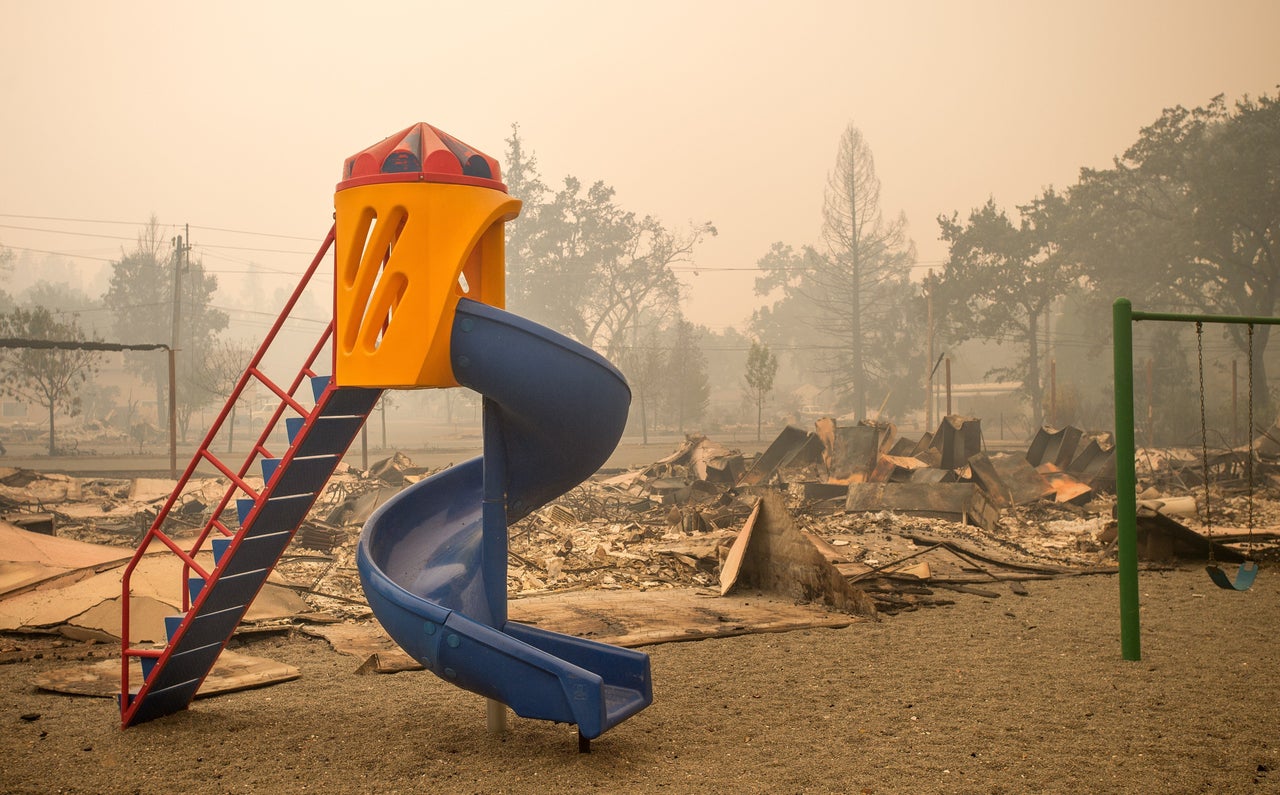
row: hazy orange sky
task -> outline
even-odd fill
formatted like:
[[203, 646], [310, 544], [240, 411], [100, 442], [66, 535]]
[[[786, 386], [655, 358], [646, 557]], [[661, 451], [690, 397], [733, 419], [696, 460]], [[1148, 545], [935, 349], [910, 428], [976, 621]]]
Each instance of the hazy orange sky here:
[[1274, 94], [1280, 79], [1280, 3], [1259, 1], [857, 2], [401, 2], [40, 3], [0, 0], [6, 42], [0, 50], [0, 163], [0, 246], [71, 255], [92, 273], [118, 254], [152, 213], [175, 230], [189, 222], [197, 255], [232, 290], [246, 260], [300, 273], [331, 223], [332, 193], [345, 157], [416, 121], [428, 121], [501, 160], [514, 122], [550, 184], [569, 174], [614, 185], [622, 207], [661, 218], [670, 228], [710, 219], [720, 232], [697, 252], [698, 273], [682, 271], [691, 318], [714, 327], [740, 324], [760, 301], [752, 294], [754, 264], [773, 242], [818, 243], [824, 183], [845, 125], [858, 126], [875, 154], [885, 214], [906, 213], [923, 270], [945, 258], [935, 217], [995, 200], [1012, 211], [1050, 185], [1069, 186], [1082, 166], [1105, 167], [1166, 107], [1203, 105], [1216, 95]]

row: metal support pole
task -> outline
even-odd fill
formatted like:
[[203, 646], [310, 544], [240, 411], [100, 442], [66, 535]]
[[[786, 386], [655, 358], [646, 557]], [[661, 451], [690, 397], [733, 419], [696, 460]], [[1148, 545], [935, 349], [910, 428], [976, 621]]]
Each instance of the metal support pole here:
[[1050, 359], [1050, 425], [1057, 428], [1057, 396], [1056, 373], [1056, 360]]
[[947, 416], [952, 415], [952, 391], [951, 368], [951, 362], [949, 356], [945, 363], [946, 395], [946, 412]]
[[930, 268], [925, 283], [925, 289], [927, 301], [927, 351], [925, 384], [926, 388], [926, 407], [925, 429], [930, 432], [935, 428], [933, 415], [934, 411], [934, 388], [933, 375], [936, 368], [936, 363], [934, 357], [934, 336], [935, 332], [934, 321], [933, 292], [933, 272]]
[[488, 733], [496, 735], [506, 733], [508, 726], [507, 713], [507, 709], [506, 705], [499, 701], [492, 699], [486, 699], [486, 709], [487, 727]]
[[1133, 396], [1132, 329], [1133, 317], [1131, 301], [1120, 297], [1113, 303], [1113, 329], [1115, 412], [1115, 440], [1119, 577], [1122, 657], [1134, 661], [1141, 659], [1141, 650], [1136, 539], [1136, 483]]
[[168, 347], [168, 409], [169, 431], [170, 477], [176, 480], [178, 476], [176, 443], [177, 423], [176, 390], [176, 353], [173, 347]]

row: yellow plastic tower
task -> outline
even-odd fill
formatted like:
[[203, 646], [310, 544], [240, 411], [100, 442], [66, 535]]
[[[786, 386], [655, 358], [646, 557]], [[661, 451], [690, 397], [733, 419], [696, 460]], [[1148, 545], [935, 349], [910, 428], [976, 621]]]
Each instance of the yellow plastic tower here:
[[504, 223], [519, 214], [521, 202], [509, 196], [499, 178], [497, 162], [429, 125], [419, 123], [348, 159], [335, 195], [336, 240], [334, 374], [337, 385], [389, 388], [456, 387], [450, 360], [450, 340], [457, 302], [462, 296], [500, 308], [505, 306], [505, 262]]

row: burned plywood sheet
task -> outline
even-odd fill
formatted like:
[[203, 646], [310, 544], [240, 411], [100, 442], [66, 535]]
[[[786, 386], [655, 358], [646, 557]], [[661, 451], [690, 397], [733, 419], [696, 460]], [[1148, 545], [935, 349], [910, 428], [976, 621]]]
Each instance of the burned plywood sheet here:
[[917, 458], [910, 456], [900, 456], [888, 454], [881, 454], [870, 479], [873, 482], [909, 482], [913, 480], [916, 472], [923, 470], [930, 469], [926, 463]]
[[759, 485], [765, 483], [780, 469], [795, 463], [806, 463], [820, 457], [823, 445], [816, 435], [795, 426], [787, 425], [764, 452], [753, 463], [739, 481], [739, 485]]
[[[625, 647], [810, 628], [841, 628], [860, 619], [847, 613], [833, 612], [815, 604], [796, 604], [795, 600], [757, 594], [720, 596], [706, 590], [683, 588], [646, 591], [618, 590], [577, 591], [517, 598], [508, 602], [511, 620], [574, 636]], [[303, 631], [327, 639], [336, 651], [361, 659], [357, 673], [389, 673], [422, 669], [421, 665], [400, 650], [377, 624], [367, 624], [306, 627]], [[119, 665], [116, 661], [116, 681], [118, 686]]]
[[937, 518], [960, 523], [969, 511], [976, 487], [973, 483], [869, 483], [871, 484], [850, 484], [845, 509], [848, 513], [888, 511], [916, 516]]
[[768, 491], [761, 496], [758, 510], [735, 541], [734, 547], [741, 545], [740, 559], [735, 582], [721, 591], [731, 593], [733, 587], [745, 587], [804, 601], [824, 604], [834, 609], [859, 615], [875, 616], [875, 604], [864, 592], [848, 583], [840, 573], [795, 525], [780, 495]]
[[1030, 503], [1053, 495], [1054, 491], [1047, 480], [1029, 464], [1025, 457], [1012, 454], [999, 454], [991, 456], [981, 453], [970, 457], [969, 462], [973, 480], [982, 487], [999, 507], [1003, 508]]
[[806, 628], [847, 626], [857, 619], [848, 613], [834, 613], [817, 603], [797, 604], [794, 599], [759, 594], [718, 596], [711, 592], [692, 589], [664, 589], [644, 592], [606, 591], [574, 592], [512, 600], [509, 604], [511, 620], [625, 647]]
[[1094, 496], [1094, 490], [1071, 475], [1062, 471], [1052, 463], [1045, 463], [1036, 467], [1036, 471], [1045, 479], [1054, 493], [1054, 502], [1063, 503], [1084, 504]]
[[1097, 490], [1102, 489], [1115, 490], [1115, 464], [1114, 445], [1105, 444], [1097, 437], [1090, 439], [1065, 469], [1082, 482]]
[[1180, 557], [1208, 559], [1211, 548], [1214, 559], [1227, 562], [1242, 562], [1246, 557], [1231, 547], [1208, 538], [1184, 525], [1172, 517], [1152, 506], [1139, 504], [1136, 511], [1136, 528], [1139, 558], [1146, 560], [1160, 561]]
[[1075, 457], [1078, 445], [1084, 433], [1080, 428], [1069, 425], [1058, 430], [1047, 426], [1041, 426], [1033, 438], [1026, 453], [1026, 459], [1034, 468], [1047, 463], [1055, 466], [1060, 470], [1065, 470]]
[[839, 483], [862, 482], [868, 480], [876, 465], [881, 446], [882, 430], [874, 425], [862, 424], [839, 427], [834, 419], [822, 418], [815, 423], [816, 433], [823, 445], [823, 461], [827, 469], [829, 482]]
[[981, 452], [982, 446], [981, 422], [977, 418], [954, 415], [948, 415], [943, 419], [931, 441], [931, 448], [940, 451], [939, 461], [934, 465], [944, 469], [959, 469], [965, 466], [970, 457]]
[[[239, 653], [223, 649], [195, 696], [200, 698], [259, 687], [299, 678], [300, 670], [292, 665]], [[119, 659], [109, 659], [86, 665], [57, 669], [35, 675], [32, 683], [40, 689], [53, 692], [107, 698], [120, 696], [121, 666]], [[132, 681], [142, 681], [141, 660], [135, 657], [132, 661]]]

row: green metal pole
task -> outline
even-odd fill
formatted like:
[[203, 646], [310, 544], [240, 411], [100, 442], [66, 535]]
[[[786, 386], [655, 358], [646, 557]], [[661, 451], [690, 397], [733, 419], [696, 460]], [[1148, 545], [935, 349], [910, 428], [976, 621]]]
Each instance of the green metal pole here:
[[1115, 416], [1115, 439], [1119, 575], [1122, 655], [1124, 660], [1141, 660], [1136, 531], [1136, 488], [1133, 392], [1132, 337], [1133, 310], [1129, 299], [1119, 298], [1113, 303], [1113, 329]]

